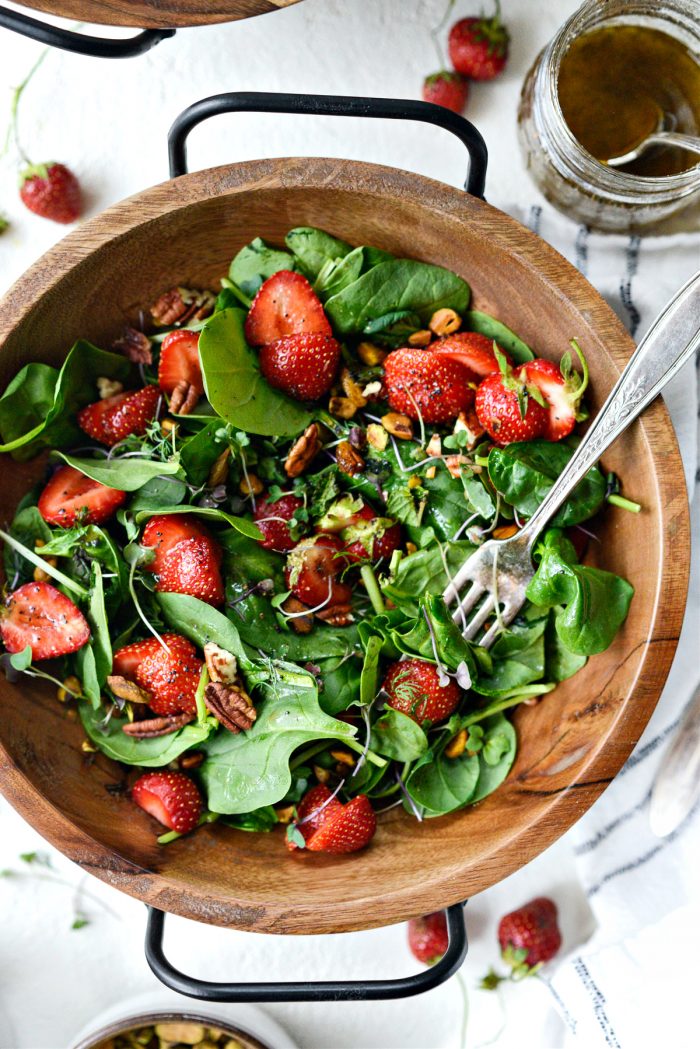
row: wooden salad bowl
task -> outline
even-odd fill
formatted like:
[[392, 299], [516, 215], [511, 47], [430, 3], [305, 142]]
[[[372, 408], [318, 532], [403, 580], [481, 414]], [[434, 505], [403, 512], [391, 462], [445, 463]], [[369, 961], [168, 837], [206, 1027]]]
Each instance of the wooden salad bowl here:
[[[644, 505], [639, 515], [610, 508], [595, 526], [601, 542], [591, 544], [588, 560], [621, 574], [637, 588], [629, 616], [611, 647], [534, 706], [519, 707], [514, 719], [519, 738], [519, 756], [505, 784], [477, 806], [420, 824], [399, 808], [381, 816], [377, 835], [367, 850], [346, 857], [286, 852], [280, 833], [251, 834], [212, 824], [164, 848], [157, 845], [152, 821], [127, 799], [107, 789], [124, 781], [124, 771], [107, 757], [82, 752], [83, 732], [49, 688], [27, 678], [13, 685], [0, 678], [0, 769], [3, 794], [42, 835], [87, 871], [157, 908], [207, 922], [261, 932], [324, 933], [367, 928], [403, 920], [467, 898], [498, 882], [549, 846], [588, 809], [622, 767], [654, 710], [673, 658], [684, 611], [689, 561], [689, 527], [685, 484], [676, 439], [664, 405], [658, 400], [605, 456], [605, 467], [623, 477], [626, 495]], [[31, 268], [0, 303], [0, 381], [3, 387], [29, 359], [59, 365], [75, 339], [83, 336], [104, 347], [173, 283], [215, 288], [237, 250], [257, 235], [278, 244], [291, 226], [316, 225], [354, 244], [369, 244], [453, 269], [472, 285], [474, 306], [496, 315], [542, 354], [558, 360], [575, 335], [588, 357], [592, 376], [591, 407], [599, 406], [633, 350], [632, 341], [608, 305], [577, 270], [537, 236], [483, 201], [424, 177], [363, 163], [318, 158], [253, 161], [187, 175], [134, 196], [79, 227]], [[42, 463], [17, 464], [5, 456], [1, 502], [3, 520], [11, 519], [19, 499], [43, 470]]]
[[229, 22], [279, 10], [299, 2], [301, 0], [164, 0], [76, 0], [21, 0], [23, 6], [48, 14], [87, 23], [147, 29], [158, 28], [178, 28]]

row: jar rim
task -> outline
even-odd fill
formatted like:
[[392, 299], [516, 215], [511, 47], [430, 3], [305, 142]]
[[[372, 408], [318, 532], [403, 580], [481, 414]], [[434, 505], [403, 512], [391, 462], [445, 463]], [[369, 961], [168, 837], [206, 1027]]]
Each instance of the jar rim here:
[[[675, 23], [664, 15], [663, 9], [674, 9], [681, 19], [688, 15], [687, 24], [683, 28], [700, 43], [700, 25], [694, 21], [687, 0], [666, 0], [662, 5], [656, 0], [621, 0], [619, 6], [612, 0], [602, 5], [599, 0], [586, 0], [561, 27], [542, 53], [536, 74], [538, 82], [533, 107], [543, 134], [548, 130], [547, 144], [552, 154], [568, 172], [619, 202], [648, 204], [694, 193], [700, 186], [700, 161], [683, 171], [664, 176], [642, 176], [612, 168], [600, 161], [584, 148], [571, 131], [562, 111], [557, 86], [560, 65], [573, 40], [590, 30], [607, 25], [638, 23], [641, 17], [646, 22], [656, 21], [667, 34]], [[556, 133], [552, 134], [552, 123]]]

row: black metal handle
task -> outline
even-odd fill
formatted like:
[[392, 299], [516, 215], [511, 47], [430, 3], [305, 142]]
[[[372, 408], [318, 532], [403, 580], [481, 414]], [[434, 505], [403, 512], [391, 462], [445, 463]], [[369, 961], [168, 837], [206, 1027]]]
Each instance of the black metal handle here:
[[144, 30], [132, 38], [122, 39], [112, 39], [80, 34], [42, 22], [30, 16], [0, 7], [0, 27], [19, 33], [42, 44], [78, 54], [101, 58], [125, 58], [132, 57], [145, 53], [164, 39], [171, 37], [175, 34], [175, 29], [158, 29]]
[[351, 981], [239, 983], [232, 984], [206, 981], [187, 976], [175, 968], [164, 955], [163, 944], [165, 912], [149, 907], [145, 946], [146, 959], [152, 971], [161, 982], [178, 993], [201, 1000], [234, 1003], [295, 1002], [391, 999], [414, 996], [434, 988], [454, 974], [464, 961], [468, 946], [463, 909], [465, 905], [460, 903], [446, 908], [446, 915], [449, 940], [448, 948], [441, 960], [431, 967], [411, 977], [379, 980]]
[[363, 97], [254, 92], [233, 92], [211, 96], [195, 103], [178, 115], [169, 132], [168, 143], [171, 178], [187, 174], [186, 140], [193, 128], [210, 117], [229, 112], [267, 112], [412, 120], [436, 125], [450, 132], [460, 139], [469, 153], [470, 161], [465, 188], [472, 195], [483, 198], [488, 154], [484, 139], [474, 125], [459, 115], [441, 106], [414, 100]]

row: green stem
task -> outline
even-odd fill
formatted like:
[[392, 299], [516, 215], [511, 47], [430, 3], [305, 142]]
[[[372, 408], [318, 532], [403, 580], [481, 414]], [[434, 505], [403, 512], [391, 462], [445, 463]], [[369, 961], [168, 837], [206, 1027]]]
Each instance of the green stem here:
[[320, 408], [315, 411], [315, 418], [332, 432], [336, 437], [343, 438], [347, 437], [347, 428], [338, 420], [329, 414], [326, 410]]
[[195, 697], [197, 716], [197, 723], [202, 725], [208, 717], [208, 711], [204, 699], [204, 694], [209, 683], [209, 675], [206, 663], [202, 668], [198, 685], [195, 693]]
[[134, 559], [131, 564], [129, 573], [128, 586], [129, 592], [138, 615], [149, 631], [155, 637], [166, 652], [170, 652], [169, 647], [155, 628], [150, 622], [142, 609], [136, 593], [134, 582], [134, 577], [137, 563]]
[[10, 120], [2, 153], [3, 157], [7, 152], [13, 138], [18, 152], [23, 162], [27, 164], [31, 163], [20, 143], [18, 129], [18, 108], [21, 97], [26, 87], [49, 53], [51, 49], [47, 47], [43, 50], [25, 78], [13, 92], [10, 113]]
[[381, 614], [385, 612], [385, 604], [373, 569], [370, 564], [364, 564], [361, 569], [360, 574], [363, 582], [366, 588], [373, 608], [376, 614]]
[[399, 565], [403, 557], [403, 550], [396, 548], [392, 554], [389, 566], [389, 577], [393, 579], [395, 576]]
[[388, 762], [384, 759], [369, 749], [365, 753], [365, 747], [354, 740], [344, 739], [338, 742], [359, 754], [365, 754], [367, 760], [376, 766], [383, 768], [387, 766]]
[[231, 291], [246, 309], [249, 309], [252, 304], [252, 299], [245, 295], [237, 285], [228, 278], [221, 278], [221, 286]]
[[[461, 721], [462, 728], [465, 728], [489, 717], [496, 713], [515, 706], [532, 697], [533, 693], [522, 689], [516, 696], [504, 699], [470, 715]], [[555, 686], [552, 686], [545, 691], [550, 691]], [[540, 692], [534, 694], [545, 694]]]
[[640, 504], [627, 499], [620, 495], [613, 493], [608, 496], [607, 499], [608, 503], [612, 505], [633, 513], [639, 513], [642, 508]]
[[81, 698], [82, 693], [77, 693], [66, 686], [63, 682], [51, 675], [34, 667], [20, 672], [28, 676], [47, 680], [54, 684], [59, 688], [63, 689], [75, 699]]
[[289, 766], [292, 771], [306, 763], [306, 761], [327, 748], [329, 742], [326, 740], [312, 745], [303, 750], [290, 761]]
[[[170, 831], [156, 838], [159, 845], [165, 845], [184, 836], [182, 833], [175, 831]], [[198, 822], [197, 827], [207, 824], [216, 822], [220, 817], [220, 813], [208, 812], [203, 813]]]
[[66, 588], [80, 598], [84, 599], [88, 597], [88, 591], [82, 586], [38, 555], [8, 533], [0, 529], [0, 539], [18, 552], [28, 561], [39, 568]]
[[579, 346], [577, 340], [574, 338], [570, 340], [570, 344], [574, 350], [578, 357], [582, 367], [583, 375], [581, 383], [576, 390], [576, 400], [580, 401], [589, 383], [589, 371], [586, 358]]
[[489, 458], [484, 456], [474, 455], [474, 462], [478, 465], [482, 467], [488, 467], [489, 462]]

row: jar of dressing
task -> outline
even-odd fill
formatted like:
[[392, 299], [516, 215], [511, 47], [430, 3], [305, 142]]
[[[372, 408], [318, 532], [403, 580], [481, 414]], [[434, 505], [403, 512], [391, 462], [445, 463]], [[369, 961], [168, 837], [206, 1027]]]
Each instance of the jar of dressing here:
[[651, 146], [640, 158], [616, 168], [605, 162], [629, 152], [654, 130], [672, 130], [700, 137], [700, 0], [586, 0], [537, 58], [523, 85], [518, 115], [519, 141], [529, 172], [544, 195], [562, 212], [595, 228], [616, 232], [646, 229], [700, 198], [700, 155], [670, 146]]

